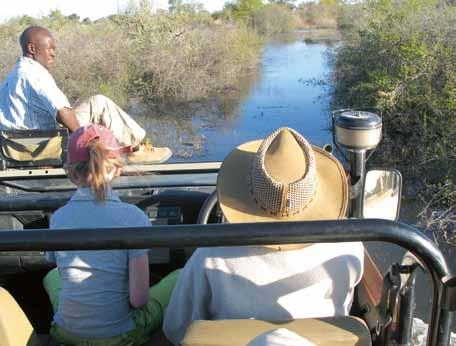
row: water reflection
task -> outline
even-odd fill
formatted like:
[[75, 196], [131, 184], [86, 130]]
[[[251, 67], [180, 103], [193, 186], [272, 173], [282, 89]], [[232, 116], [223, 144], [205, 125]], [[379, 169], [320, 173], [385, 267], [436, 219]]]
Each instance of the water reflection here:
[[154, 108], [139, 104], [133, 105], [130, 110], [153, 138], [153, 143], [158, 146], [163, 145], [170, 146], [174, 151], [173, 161], [205, 161], [222, 160], [236, 146], [244, 142], [264, 137], [278, 127], [287, 126], [294, 128], [315, 144], [323, 145], [332, 141], [328, 130], [328, 104], [320, 101], [324, 91], [321, 86], [304, 84], [301, 80], [320, 79], [327, 73], [329, 68], [323, 56], [331, 41], [319, 42], [309, 41], [310, 32], [301, 32], [293, 35], [282, 35], [271, 39], [264, 49], [259, 69], [241, 78], [237, 89], [227, 90], [220, 96], [203, 103], [174, 107], [168, 111], [159, 115], [151, 110]]

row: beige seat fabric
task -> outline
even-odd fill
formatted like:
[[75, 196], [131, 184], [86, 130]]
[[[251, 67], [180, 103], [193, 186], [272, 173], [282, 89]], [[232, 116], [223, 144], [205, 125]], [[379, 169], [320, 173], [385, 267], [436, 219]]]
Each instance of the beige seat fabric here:
[[280, 328], [285, 328], [305, 338], [309, 341], [317, 345], [326, 346], [356, 346], [371, 345], [369, 330], [362, 320], [351, 316], [346, 316], [342, 317], [323, 318], [313, 319], [300, 319], [281, 323], [279, 322], [269, 322], [257, 320], [231, 320], [209, 321], [196, 321], [189, 327], [182, 345], [187, 346], [245, 346], [256, 337], [262, 333]]
[[58, 134], [56, 137], [48, 138], [23, 138], [9, 139], [5, 137], [2, 144], [2, 153], [4, 157], [20, 162], [29, 161], [50, 160], [48, 159], [60, 160], [62, 153], [62, 137]]
[[41, 345], [36, 335], [32, 326], [23, 311], [10, 294], [0, 286], [0, 346], [36, 346]]

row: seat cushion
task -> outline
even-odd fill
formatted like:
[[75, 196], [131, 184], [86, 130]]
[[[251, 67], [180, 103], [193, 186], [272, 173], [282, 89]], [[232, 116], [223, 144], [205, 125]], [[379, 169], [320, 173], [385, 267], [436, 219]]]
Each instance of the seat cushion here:
[[0, 287], [0, 346], [39, 346], [40, 342], [32, 326], [21, 308], [10, 294], [4, 288]]
[[339, 345], [342, 346], [358, 346], [371, 345], [370, 333], [366, 325], [361, 319], [350, 316], [345, 316], [341, 317], [318, 318], [312, 319], [300, 319], [283, 322], [270, 322], [250, 319], [244, 320], [195, 321], [188, 329], [182, 344], [185, 346], [227, 346], [246, 345], [259, 335], [265, 332], [281, 328], [285, 328], [303, 337], [310, 342], [316, 345], [329, 346]]

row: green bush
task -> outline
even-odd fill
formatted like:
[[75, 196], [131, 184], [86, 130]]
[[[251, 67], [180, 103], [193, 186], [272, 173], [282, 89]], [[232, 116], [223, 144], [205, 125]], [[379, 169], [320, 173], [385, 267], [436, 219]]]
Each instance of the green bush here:
[[134, 58], [130, 63], [130, 74], [136, 77], [132, 82], [130, 91], [150, 100], [167, 100], [171, 99], [175, 102], [186, 102], [202, 99], [231, 86], [235, 85], [240, 73], [247, 70], [257, 63], [257, 58], [261, 42], [260, 38], [251, 30], [242, 25], [237, 25], [226, 23], [215, 23], [209, 15], [188, 14], [151, 16], [147, 15], [130, 17], [128, 26], [132, 28], [129, 34], [133, 42]]
[[308, 28], [331, 29], [336, 29], [338, 26], [339, 10], [340, 12], [341, 5], [338, 1], [334, 0], [321, 0], [317, 2], [303, 2], [299, 7], [297, 11], [301, 21], [303, 27]]
[[[396, 1], [391, 0], [383, 0], [370, 3], [356, 22], [350, 27], [351, 31], [345, 34], [343, 42], [334, 52], [332, 59], [335, 68], [331, 79], [334, 84], [333, 97], [334, 106], [375, 107], [383, 109], [386, 136], [384, 140], [382, 158], [391, 160], [408, 174], [406, 181], [406, 196], [416, 198], [419, 191], [433, 191], [432, 187], [445, 180], [454, 181], [456, 174], [456, 121], [454, 114], [456, 103], [456, 17], [456, 8], [442, 5], [437, 5], [435, 1], [421, 0]], [[441, 199], [440, 207], [445, 209], [456, 203], [455, 194], [450, 192], [445, 195], [453, 196], [453, 200]], [[433, 196], [429, 193], [421, 195], [424, 201], [431, 200]], [[446, 186], [456, 186], [452, 183]]]
[[290, 32], [296, 29], [298, 23], [298, 19], [296, 15], [292, 12], [288, 6], [276, 4], [270, 4], [259, 9], [254, 12], [253, 17], [253, 26], [257, 32], [263, 35], [269, 35], [277, 33], [281, 33]]

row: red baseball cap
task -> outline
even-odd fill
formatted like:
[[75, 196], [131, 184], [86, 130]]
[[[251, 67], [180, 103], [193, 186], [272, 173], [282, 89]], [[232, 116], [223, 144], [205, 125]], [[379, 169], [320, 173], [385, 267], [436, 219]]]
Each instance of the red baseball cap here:
[[67, 160], [69, 164], [88, 161], [89, 159], [89, 152], [88, 148], [90, 142], [96, 139], [103, 143], [108, 150], [112, 151], [113, 158], [120, 156], [121, 148], [111, 131], [105, 127], [97, 124], [91, 124], [79, 128], [69, 136], [67, 150]]

